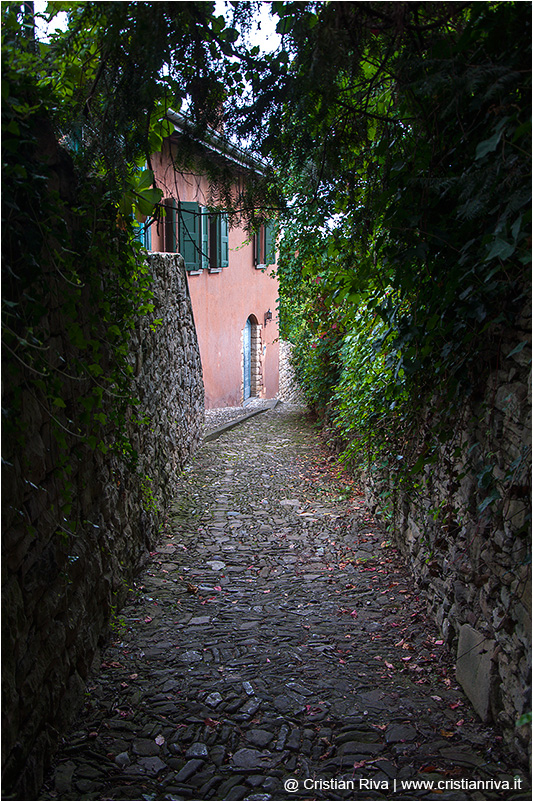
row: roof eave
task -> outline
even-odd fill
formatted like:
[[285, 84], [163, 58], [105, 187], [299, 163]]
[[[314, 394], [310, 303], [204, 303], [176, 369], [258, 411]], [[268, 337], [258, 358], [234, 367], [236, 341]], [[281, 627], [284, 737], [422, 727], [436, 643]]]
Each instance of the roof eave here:
[[[239, 167], [256, 173], [261, 176], [266, 175], [266, 164], [255, 157], [242, 148], [233, 144], [225, 137], [213, 130], [209, 130], [199, 142], [203, 146], [217, 155], [226, 159]], [[174, 125], [179, 132], [186, 134], [193, 135], [193, 126], [189, 119], [183, 114], [169, 109], [166, 116]]]

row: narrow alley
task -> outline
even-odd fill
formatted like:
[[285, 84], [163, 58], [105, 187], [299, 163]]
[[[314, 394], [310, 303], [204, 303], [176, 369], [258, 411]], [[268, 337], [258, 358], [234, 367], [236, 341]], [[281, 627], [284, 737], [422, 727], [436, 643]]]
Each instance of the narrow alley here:
[[103, 654], [101, 672], [89, 683], [84, 710], [64, 743], [39, 799], [155, 800], [418, 799], [530, 799], [522, 771], [507, 754], [496, 731], [480, 723], [456, 682], [450, 657], [391, 541], [367, 512], [362, 496], [328, 455], [311, 423], [300, 408], [281, 405], [247, 420], [203, 445], [183, 475], [158, 548], [114, 623], [113, 638]]

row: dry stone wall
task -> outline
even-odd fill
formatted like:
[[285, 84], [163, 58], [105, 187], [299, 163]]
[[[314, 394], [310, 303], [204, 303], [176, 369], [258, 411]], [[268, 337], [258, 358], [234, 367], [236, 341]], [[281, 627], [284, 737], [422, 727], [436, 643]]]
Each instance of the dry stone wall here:
[[259, 398], [263, 395], [262, 341], [262, 326], [256, 323], [251, 326], [251, 396]]
[[293, 345], [289, 341], [279, 340], [279, 388], [278, 399], [286, 403], [291, 403], [298, 404], [305, 403], [302, 391], [296, 379], [291, 359], [292, 355]]
[[[529, 754], [530, 726], [516, 726], [521, 716], [531, 711], [531, 546], [530, 542], [531, 428], [531, 311], [529, 306], [519, 318], [517, 330], [503, 335], [499, 355], [479, 397], [464, 409], [453, 443], [442, 448], [439, 460], [428, 469], [420, 486], [396, 499], [396, 530], [399, 546], [409, 561], [419, 585], [424, 588], [432, 612], [444, 636], [455, 653], [457, 677], [481, 718], [498, 722], [517, 753]], [[379, 482], [384, 478], [375, 473], [366, 475], [369, 495], [378, 504]], [[436, 421], [427, 419], [426, 426], [435, 426]]]
[[[132, 338], [130, 359], [135, 368], [136, 391], [141, 403], [128, 422], [130, 438], [140, 457], [135, 469], [115, 454], [92, 450], [66, 431], [68, 481], [74, 490], [76, 527], [68, 530], [58, 511], [64, 479], [58, 469], [61, 453], [51, 432], [50, 412], [23, 374], [17, 392], [21, 393], [23, 444], [7, 443], [3, 477], [3, 706], [2, 748], [4, 793], [18, 799], [34, 799], [63, 730], [72, 719], [82, 699], [88, 673], [97, 663], [105, 632], [127, 594], [136, 572], [155, 543], [166, 507], [173, 494], [178, 475], [200, 440], [203, 423], [203, 388], [200, 358], [183, 262], [179, 255], [155, 254], [148, 258], [153, 277], [154, 313], [139, 321]], [[51, 305], [42, 327], [49, 331], [49, 354], [61, 355], [65, 323], [59, 301]], [[67, 404], [80, 392], [78, 381], [64, 391]]]

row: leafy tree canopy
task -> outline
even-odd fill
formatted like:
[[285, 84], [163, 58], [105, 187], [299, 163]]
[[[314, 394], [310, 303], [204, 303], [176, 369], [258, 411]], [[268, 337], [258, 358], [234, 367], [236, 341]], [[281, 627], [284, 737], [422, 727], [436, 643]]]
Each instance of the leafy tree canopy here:
[[[516, 330], [520, 313], [529, 299], [530, 263], [531, 105], [531, 6], [526, 3], [365, 2], [327, 3], [273, 2], [283, 46], [265, 60], [266, 80], [257, 75], [252, 98], [238, 124], [243, 132], [252, 131], [255, 147], [273, 161], [284, 199], [283, 234], [279, 264], [281, 321], [284, 334], [296, 343], [296, 364], [310, 403], [319, 409], [329, 408], [354, 457], [358, 451], [381, 456], [397, 476], [401, 465], [416, 473], [434, 459], [440, 443], [453, 438], [465, 399], [482, 389], [484, 377], [507, 355], [499, 350], [503, 330]], [[431, 409], [440, 413], [440, 430], [421, 434], [419, 421]], [[523, 340], [507, 350], [517, 353], [527, 344]]]
[[20, 3], [4, 3], [3, 93], [6, 170], [15, 196], [5, 204], [9, 235], [6, 246], [15, 275], [32, 261], [24, 258], [26, 225], [35, 228], [34, 260], [41, 243], [34, 196], [42, 171], [35, 162], [36, 128], [45, 116], [70, 152], [88, 195], [83, 203], [116, 226], [116, 210], [127, 230], [132, 210], [143, 218], [161, 198], [149, 172], [139, 172], [172, 129], [164, 113], [184, 107], [194, 123], [193, 140], [224, 119], [228, 136], [237, 135], [265, 160], [264, 174], [238, 202], [252, 225], [275, 209], [283, 224], [279, 277], [282, 326], [286, 336], [301, 340], [302, 360], [322, 387], [312, 398], [324, 403], [334, 394], [340, 374], [344, 339], [362, 326], [387, 372], [384, 415], [405, 395], [416, 403], [439, 387], [449, 396], [458, 398], [472, 387], [472, 366], [489, 355], [499, 328], [511, 322], [522, 301], [529, 269], [530, 179], [530, 4], [517, 2], [452, 3], [438, 2], [271, 2], [281, 42], [276, 52], [264, 55], [241, 34], [250, 26], [256, 3], [229, 3], [231, 23], [216, 13], [214, 2], [50, 2], [47, 16], [66, 10], [69, 24], [46, 43], [33, 41]]
[[[131, 391], [132, 368], [128, 361], [128, 338], [138, 316], [154, 309], [140, 246], [133, 238], [133, 212], [140, 219], [157, 212], [161, 191], [154, 186], [149, 159], [173, 129], [165, 117], [169, 107], [178, 110], [186, 102], [198, 136], [217, 123], [223, 100], [238, 91], [242, 80], [234, 54], [238, 31], [217, 13], [213, 2], [173, 3], [49, 2], [44, 17], [50, 21], [58, 12], [67, 12], [67, 25], [44, 42], [34, 37], [33, 3], [2, 3], [3, 263], [3, 322], [6, 392], [4, 408], [14, 440], [6, 448], [22, 448], [23, 430], [19, 419], [23, 387], [49, 410], [66, 453], [65, 434], [106, 451], [115, 434], [102, 435], [109, 420], [105, 402], [113, 399], [114, 432], [121, 432], [135, 402]], [[63, 342], [49, 349], [50, 309], [58, 307], [64, 316]], [[250, 4], [235, 4], [235, 21], [246, 27]], [[76, 403], [68, 395], [71, 380], [79, 382]]]
[[[529, 270], [530, 178], [530, 56], [531, 8], [526, 3], [279, 3], [273, 3], [284, 48], [269, 61], [278, 83], [270, 79], [266, 88], [258, 77], [256, 103], [247, 108], [243, 131], [254, 122], [258, 146], [274, 160], [286, 203], [286, 234], [282, 251], [282, 290], [291, 304], [310, 280], [321, 280], [321, 293], [339, 316], [353, 317], [361, 302], [369, 303], [394, 331], [398, 373], [432, 376], [440, 369], [447, 382], [457, 372], [465, 382], [464, 368], [477, 358], [488, 328], [510, 319]], [[284, 315], [288, 335], [295, 316]]]

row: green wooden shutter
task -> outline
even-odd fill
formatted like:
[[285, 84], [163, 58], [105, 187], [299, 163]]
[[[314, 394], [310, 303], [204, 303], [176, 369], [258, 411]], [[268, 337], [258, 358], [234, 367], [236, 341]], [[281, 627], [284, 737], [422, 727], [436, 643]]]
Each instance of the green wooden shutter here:
[[228, 217], [226, 213], [219, 215], [219, 250], [220, 256], [218, 264], [221, 268], [227, 268], [229, 265], [229, 230]]
[[265, 223], [265, 249], [264, 260], [266, 264], [275, 264], [275, 251], [277, 231], [277, 226], [275, 220], [270, 220]]
[[179, 213], [179, 246], [180, 252], [184, 259], [186, 270], [193, 271], [201, 269], [201, 263], [200, 211], [198, 204], [194, 202], [180, 202]]
[[203, 270], [209, 268], [209, 214], [206, 207], [201, 207], [201, 248], [202, 252], [201, 257], [201, 264]]

